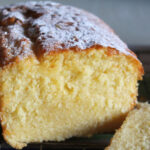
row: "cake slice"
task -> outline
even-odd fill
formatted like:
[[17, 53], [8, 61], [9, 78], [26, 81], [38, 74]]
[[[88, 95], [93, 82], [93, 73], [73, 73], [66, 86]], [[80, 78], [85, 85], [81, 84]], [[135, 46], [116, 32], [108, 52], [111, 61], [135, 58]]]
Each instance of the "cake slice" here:
[[69, 6], [65, 6], [57, 3], [47, 2], [28, 2], [0, 8], [0, 100], [0, 113], [3, 138], [14, 148], [20, 149], [32, 142], [53, 141], [61, 141], [74, 136], [88, 136], [97, 133], [113, 131], [120, 126], [126, 115], [136, 104], [138, 85], [137, 81], [142, 79], [143, 71], [142, 65], [134, 53], [129, 50], [125, 43], [124, 44], [108, 25], [95, 16], [82, 10]]
[[126, 119], [123, 123], [123, 124], [119, 130], [117, 130], [113, 138], [112, 139], [110, 146], [105, 149], [108, 150], [150, 150], [150, 104], [147, 103], [143, 104], [141, 102], [135, 110], [133, 110], [128, 114]]

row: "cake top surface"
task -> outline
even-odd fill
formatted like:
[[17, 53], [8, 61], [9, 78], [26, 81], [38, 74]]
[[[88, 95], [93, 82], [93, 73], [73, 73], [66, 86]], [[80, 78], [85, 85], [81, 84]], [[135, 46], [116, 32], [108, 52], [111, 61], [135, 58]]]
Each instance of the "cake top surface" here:
[[65, 6], [58, 3], [48, 2], [28, 2], [24, 3], [2, 7], [0, 9], [0, 63], [3, 65], [13, 61], [17, 57], [21, 58], [32, 55], [36, 55], [48, 53], [52, 51], [58, 51], [71, 49], [82, 50], [89, 48], [95, 45], [101, 45], [99, 46], [114, 48], [120, 52], [129, 55], [133, 55], [128, 49], [125, 43], [123, 43], [115, 33], [101, 20], [97, 17], [85, 11], [69, 6]]

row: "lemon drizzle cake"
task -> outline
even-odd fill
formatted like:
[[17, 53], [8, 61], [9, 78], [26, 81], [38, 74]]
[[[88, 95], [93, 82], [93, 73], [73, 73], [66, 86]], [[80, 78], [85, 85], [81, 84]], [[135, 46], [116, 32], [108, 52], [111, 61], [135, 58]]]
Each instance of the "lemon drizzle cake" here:
[[85, 11], [69, 6], [65, 6], [57, 3], [49, 2], [27, 2], [0, 8], [0, 85], [0, 106], [1, 122], [4, 139], [12, 146], [16, 148], [22, 148], [31, 142], [54, 141], [61, 141], [74, 136], [88, 136], [98, 132], [105, 132], [112, 131], [119, 127], [127, 113], [135, 106], [137, 94], [137, 81], [142, 79], [143, 71], [142, 65], [133, 52], [129, 50], [126, 44], [120, 40], [113, 30], [97, 17]]

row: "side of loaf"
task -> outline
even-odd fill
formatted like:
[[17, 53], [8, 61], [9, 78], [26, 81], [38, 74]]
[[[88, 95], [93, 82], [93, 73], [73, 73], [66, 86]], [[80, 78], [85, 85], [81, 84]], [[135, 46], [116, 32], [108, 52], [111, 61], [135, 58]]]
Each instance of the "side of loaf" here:
[[4, 139], [14, 148], [20, 149], [32, 142], [53, 141], [61, 141], [74, 136], [89, 136], [96, 133], [113, 131], [120, 126], [126, 115], [130, 110], [135, 107], [138, 87], [137, 81], [142, 79], [143, 71], [142, 65], [134, 53], [130, 51], [127, 47], [109, 27], [98, 18], [91, 14], [79, 9], [69, 6], [64, 6], [56, 3], [48, 2], [29, 2], [16, 5], [7, 6], [0, 9], [0, 66], [0, 104], [1, 122]]
[[138, 105], [136, 109], [131, 111], [127, 116], [120, 129], [116, 131], [116, 132], [113, 138], [112, 139], [110, 146], [105, 149], [108, 150], [145, 150], [149, 150], [150, 148], [150, 104], [146, 103], [145, 104], [143, 103], [139, 104]]

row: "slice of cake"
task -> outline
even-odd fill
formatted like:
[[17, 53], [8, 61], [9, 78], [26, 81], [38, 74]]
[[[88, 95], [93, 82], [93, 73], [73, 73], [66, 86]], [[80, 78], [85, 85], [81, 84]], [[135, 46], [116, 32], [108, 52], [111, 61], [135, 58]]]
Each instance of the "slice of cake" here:
[[150, 104], [146, 103], [144, 104], [139, 104], [137, 108], [129, 113], [126, 119], [120, 129], [118, 130], [117, 131], [112, 139], [110, 146], [105, 149], [108, 150], [150, 150]]
[[74, 136], [88, 136], [98, 132], [112, 131], [119, 127], [128, 112], [135, 106], [137, 93], [138, 80], [142, 79], [143, 71], [142, 65], [134, 53], [130, 51], [126, 45], [119, 38], [105, 23], [95, 16], [82, 10], [69, 6], [64, 6], [58, 3], [44, 2], [29, 2], [0, 8], [0, 86], [0, 106], [1, 122], [4, 139], [13, 147], [18, 148], [22, 148], [31, 142], [54, 141], [61, 141]]

